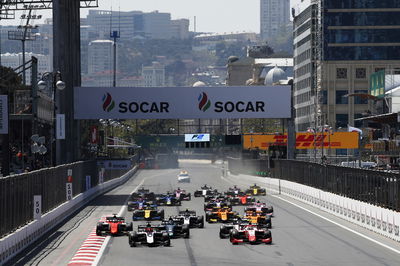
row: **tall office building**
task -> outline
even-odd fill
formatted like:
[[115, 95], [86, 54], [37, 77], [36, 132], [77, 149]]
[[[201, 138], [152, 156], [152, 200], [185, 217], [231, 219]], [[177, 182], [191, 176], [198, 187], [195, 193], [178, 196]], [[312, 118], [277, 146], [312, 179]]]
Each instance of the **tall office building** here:
[[279, 32], [283, 28], [287, 26], [290, 22], [290, 0], [260, 0], [260, 33], [262, 40], [266, 40], [274, 38]]
[[189, 20], [171, 20], [171, 14], [156, 11], [147, 13], [139, 11], [120, 12], [118, 11], [90, 10], [87, 19], [82, 23], [92, 27], [93, 30], [99, 34], [98, 38], [103, 39], [109, 38], [111, 31], [120, 31], [120, 35], [121, 39], [145, 38], [154, 39], [167, 39], [174, 38], [185, 39], [189, 37]]
[[144, 80], [144, 87], [163, 87], [166, 85], [165, 82], [165, 67], [161, 64], [158, 62], [153, 62], [151, 66], [143, 66], [142, 69], [142, 76]]
[[400, 12], [398, 8], [400, 4], [400, 0], [304, 0], [294, 9], [294, 69], [295, 75], [294, 84], [295, 88], [294, 101], [296, 112], [296, 130], [305, 131], [309, 127], [315, 128], [326, 124], [334, 128], [345, 127], [349, 124], [357, 126], [354, 120], [371, 111], [371, 106], [366, 99], [359, 97], [347, 97], [350, 95], [368, 93], [370, 75], [382, 69], [400, 68]]
[[112, 70], [113, 66], [113, 55], [112, 51], [113, 41], [109, 40], [96, 40], [89, 43], [88, 54], [88, 75], [94, 74], [99, 72], [108, 71]]

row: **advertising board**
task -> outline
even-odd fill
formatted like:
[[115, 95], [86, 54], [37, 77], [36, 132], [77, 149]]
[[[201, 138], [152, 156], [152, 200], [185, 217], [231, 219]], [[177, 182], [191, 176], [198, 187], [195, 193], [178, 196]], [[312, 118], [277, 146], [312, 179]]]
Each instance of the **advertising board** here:
[[[296, 133], [296, 149], [319, 149], [323, 148], [328, 149], [357, 149], [359, 144], [358, 139], [358, 132], [340, 132], [330, 133], [324, 132], [326, 133]], [[243, 147], [246, 149], [251, 149], [258, 148], [263, 150], [267, 150], [270, 146], [275, 145], [281, 145], [286, 146], [287, 142], [287, 135], [271, 134], [266, 135], [258, 134], [243, 135]]]
[[137, 87], [130, 88], [76, 87], [74, 95], [74, 111], [75, 119], [202, 119], [247, 118], [289, 118], [291, 113], [291, 86], [243, 86], [241, 87]]

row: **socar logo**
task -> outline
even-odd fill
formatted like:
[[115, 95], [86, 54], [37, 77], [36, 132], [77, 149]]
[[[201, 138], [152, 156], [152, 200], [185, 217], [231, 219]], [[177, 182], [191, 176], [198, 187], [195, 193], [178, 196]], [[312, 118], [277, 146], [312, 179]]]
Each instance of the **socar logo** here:
[[204, 112], [209, 109], [210, 105], [211, 107], [211, 102], [208, 98], [207, 94], [203, 92], [203, 93], [200, 94], [198, 98], [199, 104], [199, 109]]
[[115, 102], [112, 98], [112, 96], [108, 93], [106, 93], [103, 97], [102, 102], [103, 100], [103, 110], [109, 112], [115, 107]]

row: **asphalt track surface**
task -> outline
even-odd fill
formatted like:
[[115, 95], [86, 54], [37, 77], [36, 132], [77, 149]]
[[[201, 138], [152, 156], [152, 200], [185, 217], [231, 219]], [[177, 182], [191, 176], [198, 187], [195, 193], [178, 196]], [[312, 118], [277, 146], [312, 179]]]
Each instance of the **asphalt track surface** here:
[[[205, 224], [205, 229], [191, 229], [190, 239], [173, 239], [170, 247], [155, 247], [139, 246], [132, 249], [128, 244], [127, 236], [112, 237], [100, 261], [99, 265], [209, 265], [372, 265], [400, 265], [400, 255], [363, 238], [280, 199], [278, 195], [268, 195], [259, 199], [270, 203], [274, 206], [275, 216], [272, 220], [272, 233], [273, 243], [269, 245], [262, 244], [256, 245], [242, 244], [234, 247], [227, 239], [218, 239], [219, 224]], [[261, 183], [260, 178], [249, 179], [221, 178], [221, 165], [212, 165], [203, 161], [187, 161], [180, 164], [182, 169], [187, 169], [191, 177], [191, 184], [178, 184], [176, 180], [180, 169], [156, 170], [143, 170], [125, 184], [96, 199], [82, 209], [66, 223], [44, 238], [40, 242], [13, 261], [13, 265], [67, 265], [70, 260], [94, 227], [101, 216], [112, 213], [118, 213], [131, 191], [141, 184], [157, 193], [171, 191], [178, 186], [192, 192], [205, 184], [210, 185], [221, 191], [226, 191], [234, 182], [243, 189], [249, 186], [255, 180]], [[204, 214], [203, 207], [203, 199], [192, 197], [192, 201], [184, 201], [181, 207], [164, 207], [166, 216], [176, 214], [178, 210], [193, 209], [197, 211], [199, 215]], [[393, 241], [382, 239], [400, 251], [399, 245]], [[125, 212], [126, 220], [131, 222], [131, 212]], [[365, 232], [370, 237], [382, 238], [377, 234]], [[134, 222], [134, 229], [139, 225], [145, 222]], [[234, 207], [243, 214], [243, 207]]]

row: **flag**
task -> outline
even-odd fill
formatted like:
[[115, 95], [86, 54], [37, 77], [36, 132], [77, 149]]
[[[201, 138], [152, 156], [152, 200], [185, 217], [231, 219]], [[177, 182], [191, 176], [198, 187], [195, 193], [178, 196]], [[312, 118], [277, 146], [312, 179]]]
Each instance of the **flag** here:
[[307, 131], [309, 133], [315, 133], [314, 129], [312, 128], [308, 128]]
[[358, 132], [361, 136], [362, 134], [362, 130], [358, 128], [350, 126], [349, 124], [348, 127], [348, 132]]

